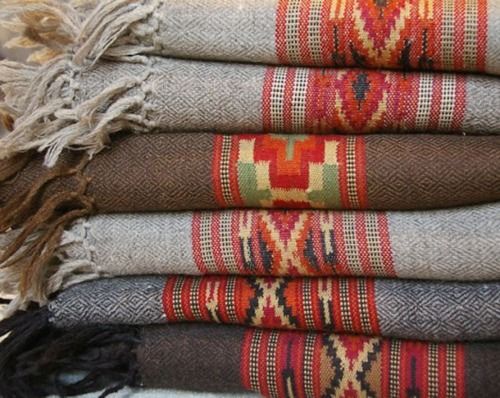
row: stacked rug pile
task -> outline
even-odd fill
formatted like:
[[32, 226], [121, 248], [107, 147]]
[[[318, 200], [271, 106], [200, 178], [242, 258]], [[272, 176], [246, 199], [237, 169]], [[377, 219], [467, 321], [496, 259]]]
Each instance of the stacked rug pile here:
[[129, 387], [241, 393], [249, 390], [268, 397], [496, 397], [500, 390], [500, 79], [500, 2], [496, 0], [60, 0], [2, 0], [0, 12], [4, 24], [18, 35], [7, 45], [34, 48], [29, 65], [4, 60], [0, 65], [0, 83], [5, 96], [0, 111], [9, 133], [0, 140], [0, 291], [11, 298], [0, 328], [0, 396], [7, 398], [75, 395], [104, 389], [104, 395]]

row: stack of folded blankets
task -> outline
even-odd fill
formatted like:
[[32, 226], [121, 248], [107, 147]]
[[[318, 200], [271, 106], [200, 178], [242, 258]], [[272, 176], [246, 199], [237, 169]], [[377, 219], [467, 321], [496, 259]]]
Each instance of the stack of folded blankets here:
[[500, 1], [490, 0], [3, 0], [0, 12], [4, 25], [19, 34], [7, 45], [34, 48], [31, 59], [40, 65], [1, 62], [0, 83], [5, 96], [0, 112], [9, 133], [0, 140], [0, 291], [12, 297], [0, 327], [0, 396], [7, 398], [71, 395], [103, 390], [103, 396], [127, 387], [241, 393], [249, 390], [267, 397], [403, 397], [408, 398], [499, 397], [500, 385], [500, 48]]

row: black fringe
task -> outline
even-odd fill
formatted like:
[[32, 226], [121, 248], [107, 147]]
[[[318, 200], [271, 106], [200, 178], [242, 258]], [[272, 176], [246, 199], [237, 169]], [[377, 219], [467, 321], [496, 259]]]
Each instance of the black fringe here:
[[[135, 349], [139, 341], [137, 328], [125, 326], [88, 326], [67, 330], [57, 328], [50, 324], [47, 307], [34, 311], [21, 311], [0, 323], [0, 336], [9, 335], [0, 344], [0, 398], [37, 398], [53, 394], [64, 397], [97, 391], [107, 388], [101, 396], [105, 396], [124, 387], [137, 385], [138, 371]], [[77, 381], [69, 381], [67, 375], [78, 375]]]

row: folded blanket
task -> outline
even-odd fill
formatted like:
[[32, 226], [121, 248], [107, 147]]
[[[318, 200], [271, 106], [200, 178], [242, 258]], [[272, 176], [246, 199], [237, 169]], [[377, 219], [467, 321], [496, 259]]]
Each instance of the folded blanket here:
[[[174, 274], [226, 274], [266, 276], [321, 276], [344, 275], [453, 280], [500, 280], [500, 204], [492, 204], [473, 207], [431, 211], [397, 212], [356, 212], [273, 210], [235, 210], [210, 212], [109, 214], [79, 219], [63, 233], [53, 255], [61, 260], [50, 264], [39, 281], [34, 281], [25, 296], [18, 297], [20, 304], [29, 297], [36, 299], [36, 286], [40, 287], [44, 297], [68, 286], [90, 279], [123, 275]], [[0, 291], [18, 296], [22, 277], [22, 268], [0, 268]], [[16, 233], [0, 234], [0, 247], [6, 247]]]
[[[10, 334], [0, 345], [0, 388], [6, 398], [24, 396], [73, 395], [109, 387], [108, 392], [115, 391], [127, 385], [145, 388], [171, 388], [218, 392], [256, 391], [266, 397], [368, 396], [377, 398], [394, 397], [495, 397], [500, 387], [497, 371], [500, 365], [500, 345], [496, 343], [430, 343], [350, 335], [321, 334], [287, 331], [275, 331], [219, 325], [168, 325], [139, 327], [88, 325], [84, 323], [72, 329], [61, 329], [55, 324], [49, 324], [41, 313], [9, 320], [0, 327], [4, 333], [10, 330]], [[73, 384], [61, 382], [67, 372], [78, 372], [81, 380]]]
[[[74, 51], [78, 60], [86, 58], [94, 61], [97, 56], [120, 57], [141, 53], [158, 54], [170, 57], [193, 58], [281, 64], [351, 66], [409, 69], [434, 69], [485, 72], [500, 74], [500, 6], [497, 0], [421, 0], [376, 1], [350, 0], [335, 1], [327, 0], [144, 0], [140, 1], [112, 0], [97, 3], [93, 10], [85, 12], [70, 7], [67, 2], [46, 0], [34, 7], [27, 1], [10, 1], [17, 7], [7, 8], [3, 13], [21, 13], [21, 18], [5, 23], [8, 27], [13, 26], [16, 32], [25, 32], [24, 40], [17, 40], [11, 44], [33, 46], [37, 42], [49, 47], [49, 50], [35, 55], [34, 59], [43, 59], [69, 49]], [[73, 0], [74, 8], [85, 2]], [[50, 22], [44, 23], [43, 16]]]
[[73, 327], [82, 323], [135, 324], [143, 325], [192, 321], [205, 322], [231, 323], [258, 327], [353, 333], [433, 341], [471, 341], [500, 339], [500, 282], [471, 283], [410, 281], [386, 279], [324, 277], [316, 278], [292, 278], [225, 276], [194, 276], [172, 275], [168, 276], [142, 276], [99, 279], [75, 285], [62, 292], [48, 304], [51, 320], [60, 326]]
[[47, 149], [46, 164], [53, 165], [62, 150], [68, 147], [84, 149], [93, 154], [105, 147], [111, 134], [126, 128], [139, 132], [192, 131], [304, 133], [333, 133], [416, 132], [480, 134], [500, 132], [500, 84], [495, 77], [438, 74], [400, 73], [382, 71], [290, 68], [198, 62], [149, 57], [140, 62], [99, 62], [89, 68], [79, 68], [65, 58], [57, 63], [52, 62], [41, 68], [6, 62], [0, 65], [0, 83], [7, 97], [1, 109], [13, 132], [0, 140], [0, 158], [31, 149]]

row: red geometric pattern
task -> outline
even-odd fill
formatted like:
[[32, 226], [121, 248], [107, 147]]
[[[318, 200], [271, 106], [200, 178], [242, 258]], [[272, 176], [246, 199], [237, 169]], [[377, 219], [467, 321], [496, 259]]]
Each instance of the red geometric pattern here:
[[342, 67], [351, 66], [380, 68], [454, 70], [484, 72], [487, 42], [487, 0], [279, 0], [276, 21], [276, 51], [280, 64], [318, 65]]
[[217, 135], [215, 141], [213, 168], [213, 184], [217, 202], [222, 207], [309, 208], [366, 208], [365, 144], [363, 137], [353, 137], [326, 135], [277, 135], [261, 134], [259, 135]]
[[293, 329], [355, 333], [362, 333], [371, 335], [380, 333], [375, 302], [374, 280], [361, 278], [305, 278], [301, 279], [212, 276], [197, 277], [191, 276], [168, 276], [163, 293], [163, 305], [167, 322], [204, 321], [208, 322], [229, 323], [275, 329]]
[[225, 274], [291, 276], [330, 276], [335, 275], [378, 276], [391, 277], [395, 276], [387, 218], [385, 212], [351, 212], [317, 211], [236, 210], [231, 212], [197, 212], [193, 214], [192, 230], [193, 256], [199, 269], [202, 274]]
[[324, 335], [313, 333], [282, 332], [254, 329], [246, 332], [242, 345], [240, 371], [242, 383], [247, 389], [255, 391], [266, 397], [335, 397], [358, 398], [364, 397], [383, 398], [415, 397], [422, 398], [464, 398], [466, 394], [465, 377], [465, 354], [463, 344], [440, 344], [383, 339], [351, 335]]
[[312, 69], [290, 68], [268, 68], [263, 89], [263, 122], [265, 131], [276, 131], [322, 133], [345, 133], [360, 134], [384, 132], [418, 131], [455, 132], [461, 130], [466, 102], [466, 91], [465, 76], [457, 75], [414, 73], [405, 74], [383, 71], [375, 71], [356, 69]]

